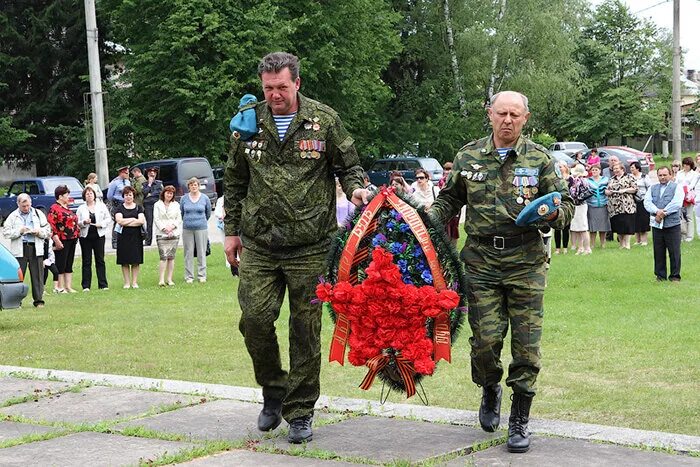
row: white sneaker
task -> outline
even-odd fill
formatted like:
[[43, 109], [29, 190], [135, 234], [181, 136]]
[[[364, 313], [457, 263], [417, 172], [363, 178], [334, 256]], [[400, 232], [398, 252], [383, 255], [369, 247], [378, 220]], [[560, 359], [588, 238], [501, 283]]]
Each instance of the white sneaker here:
[[206, 283], [206, 278], [199, 278], [199, 282], [202, 283]]
[[90, 289], [89, 288], [85, 288], [84, 287], [83, 292], [90, 292]]
[[186, 279], [185, 283], [186, 282], [188, 284], [192, 284], [194, 282], [193, 279]]

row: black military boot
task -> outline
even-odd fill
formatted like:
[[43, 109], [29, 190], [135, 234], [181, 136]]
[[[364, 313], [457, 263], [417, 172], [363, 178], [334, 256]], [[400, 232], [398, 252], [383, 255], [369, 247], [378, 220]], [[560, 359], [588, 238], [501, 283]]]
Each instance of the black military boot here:
[[498, 427], [500, 423], [500, 411], [502, 395], [502, 389], [500, 384], [489, 386], [483, 386], [482, 391], [482, 398], [479, 413], [479, 419], [482, 429], [487, 432], [494, 432]]
[[281, 412], [282, 408], [282, 401], [278, 400], [279, 399], [265, 398], [263, 408], [260, 413], [258, 419], [258, 429], [261, 431], [270, 431], [278, 427], [282, 420]]
[[529, 450], [530, 442], [529, 438], [530, 434], [528, 430], [529, 414], [533, 397], [522, 394], [514, 393], [512, 397], [512, 403], [509, 421], [507, 448], [509, 452], [516, 453], [524, 453]]
[[305, 442], [311, 441], [313, 434], [311, 426], [312, 426], [312, 415], [308, 415], [300, 417], [291, 420], [288, 437], [288, 442], [294, 444], [299, 444]]

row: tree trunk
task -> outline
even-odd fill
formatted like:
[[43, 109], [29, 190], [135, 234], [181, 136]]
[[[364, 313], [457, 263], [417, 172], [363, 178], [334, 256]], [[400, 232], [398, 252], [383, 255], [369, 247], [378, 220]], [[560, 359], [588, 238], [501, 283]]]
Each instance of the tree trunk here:
[[451, 66], [454, 78], [455, 91], [458, 95], [460, 111], [465, 120], [468, 116], [466, 100], [461, 83], [461, 77], [459, 69], [459, 65], [454, 45], [454, 39], [449, 4], [449, 0], [444, 0], [443, 7], [444, 18], [446, 27], [448, 48], [451, 59]]
[[[493, 96], [495, 88], [496, 76], [496, 71], [498, 60], [498, 49], [496, 46], [493, 53], [490, 78], [487, 93], [487, 100], [486, 104], [488, 105], [492, 96]], [[500, 7], [498, 15], [496, 22], [496, 31], [498, 31], [498, 25], [500, 24], [505, 13], [507, 0], [500, 0]]]

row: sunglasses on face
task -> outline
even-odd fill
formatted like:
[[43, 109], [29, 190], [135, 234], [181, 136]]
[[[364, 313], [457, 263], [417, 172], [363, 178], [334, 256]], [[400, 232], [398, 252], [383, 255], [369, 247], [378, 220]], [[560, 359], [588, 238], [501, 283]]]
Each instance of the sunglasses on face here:
[[424, 180], [427, 178], [423, 176], [417, 176], [416, 179], [419, 180]]

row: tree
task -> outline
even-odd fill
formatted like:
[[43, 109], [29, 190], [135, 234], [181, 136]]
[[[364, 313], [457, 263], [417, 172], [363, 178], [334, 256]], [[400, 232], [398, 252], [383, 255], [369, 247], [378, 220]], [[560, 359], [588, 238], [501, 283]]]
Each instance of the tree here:
[[8, 83], [0, 88], [0, 106], [4, 115], [9, 115], [11, 119], [3, 118], [2, 126], [8, 137], [0, 139], [4, 158], [25, 167], [36, 164], [37, 175], [64, 173], [67, 166], [85, 166], [87, 160], [92, 161], [92, 155], [85, 150], [83, 125], [83, 93], [89, 90], [86, 77], [88, 71], [85, 26], [82, 0], [39, 0], [31, 2], [4, 0], [0, 15], [0, 83]]
[[577, 55], [582, 68], [581, 86], [582, 96], [576, 109], [563, 120], [563, 126], [570, 133], [582, 135], [585, 140], [592, 142], [605, 142], [609, 136], [620, 136], [624, 142], [626, 137], [663, 131], [667, 126], [665, 118], [671, 93], [671, 49], [669, 36], [646, 19], [640, 20], [619, 0], [607, 0], [598, 7], [584, 28]]

